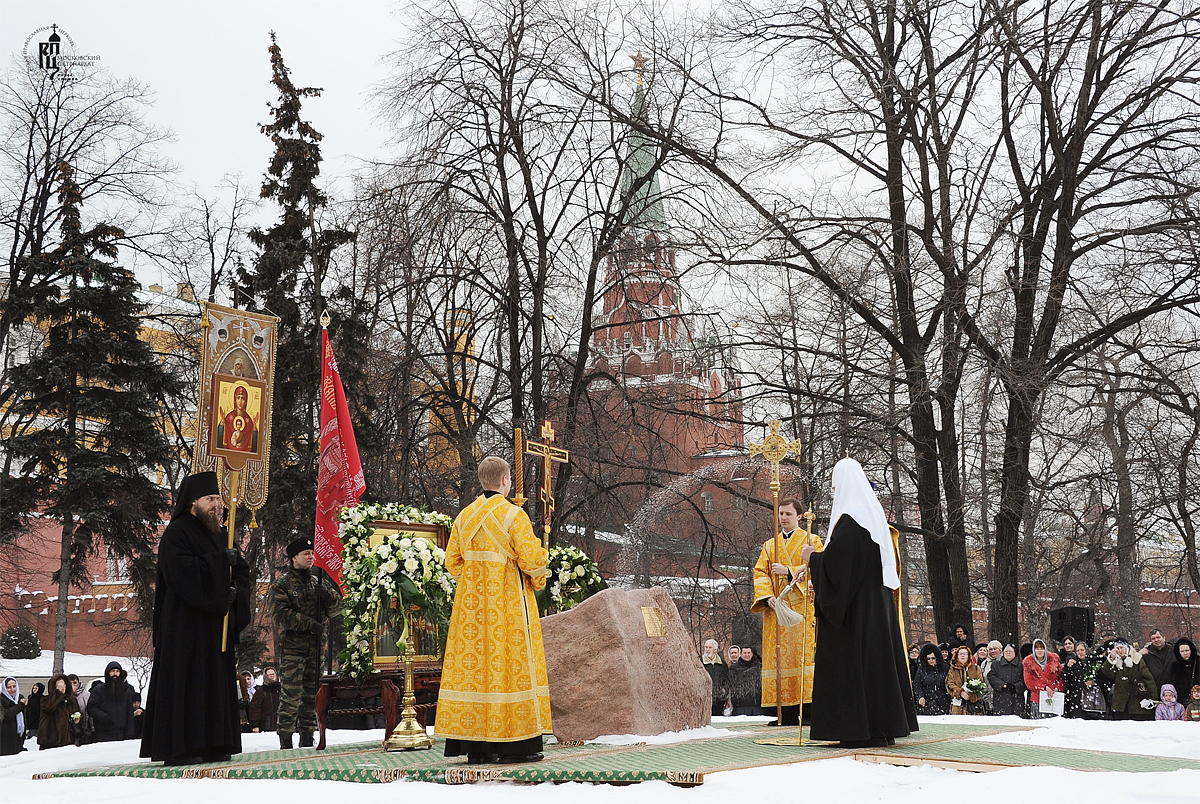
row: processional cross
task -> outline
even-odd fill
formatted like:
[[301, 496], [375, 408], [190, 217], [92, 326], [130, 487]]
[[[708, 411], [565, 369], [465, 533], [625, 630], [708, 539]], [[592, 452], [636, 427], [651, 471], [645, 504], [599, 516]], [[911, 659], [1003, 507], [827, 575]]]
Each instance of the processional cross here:
[[543, 523], [543, 546], [548, 548], [555, 502], [552, 492], [552, 465], [556, 462], [568, 462], [569, 450], [553, 446], [555, 435], [552, 424], [547, 420], [541, 426], [540, 435], [544, 442], [526, 441], [524, 445], [524, 451], [542, 458], [543, 479], [539, 493], [541, 504]]
[[[770, 462], [772, 470], [770, 486], [773, 495], [774, 529], [773, 563], [779, 563], [780, 538], [779, 519], [780, 462], [791, 454], [800, 454], [801, 444], [799, 440], [789, 442], [780, 433], [781, 421], [777, 419], [769, 422], [769, 433], [760, 444], [748, 443], [750, 457], [760, 455]], [[782, 723], [782, 690], [781, 637], [779, 619], [776, 615], [775, 622], [775, 639], [777, 723]], [[779, 596], [779, 577], [770, 572], [773, 595]], [[802, 681], [804, 670], [802, 666], [801, 671]]]

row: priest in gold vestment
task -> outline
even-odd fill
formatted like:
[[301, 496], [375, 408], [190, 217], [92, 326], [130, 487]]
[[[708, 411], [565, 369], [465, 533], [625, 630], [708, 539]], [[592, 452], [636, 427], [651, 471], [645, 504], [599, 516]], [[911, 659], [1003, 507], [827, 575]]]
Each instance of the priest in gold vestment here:
[[547, 577], [548, 552], [536, 537], [526, 512], [505, 498], [512, 486], [509, 465], [498, 457], [486, 457], [478, 466], [483, 494], [464, 509], [454, 521], [446, 551], [446, 568], [457, 580], [436, 713], [436, 734], [446, 739], [445, 757], [466, 755], [469, 764], [523, 762], [542, 760], [542, 735], [551, 733], [551, 710], [541, 627], [534, 590], [544, 588]]
[[[763, 614], [763, 628], [761, 701], [764, 708], [773, 711], [776, 707], [776, 673], [780, 674], [782, 719], [778, 725], [799, 725], [801, 713], [801, 684], [803, 678], [803, 704], [811, 703], [815, 646], [815, 622], [806, 565], [801, 556], [801, 550], [808, 541], [808, 534], [799, 528], [800, 508], [798, 501], [788, 498], [779, 503], [780, 539], [778, 561], [775, 561], [775, 539], [769, 539], [764, 544], [754, 570], [754, 601], [751, 611]], [[779, 627], [781, 670], [776, 667], [776, 630], [775, 597], [793, 578], [801, 578], [784, 598], [789, 607], [806, 618], [802, 625]], [[820, 539], [814, 532], [811, 543], [820, 551], [822, 545]]]

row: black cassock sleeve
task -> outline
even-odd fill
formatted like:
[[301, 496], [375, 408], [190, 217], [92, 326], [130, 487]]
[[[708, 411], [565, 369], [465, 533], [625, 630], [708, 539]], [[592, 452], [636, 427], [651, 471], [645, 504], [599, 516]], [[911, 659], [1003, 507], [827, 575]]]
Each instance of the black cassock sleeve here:
[[[846, 614], [863, 584], [864, 578], [872, 564], [864, 546], [874, 547], [868, 532], [849, 515], [843, 514], [839, 519], [822, 552], [813, 553], [809, 561], [810, 570], [815, 594], [815, 606], [818, 614], [836, 628], [842, 627]], [[879, 563], [876, 550], [874, 565]]]
[[159, 546], [159, 568], [170, 589], [193, 607], [209, 614], [224, 615], [229, 608], [230, 566], [225, 550], [205, 534], [188, 532], [195, 529], [186, 527], [191, 523], [180, 521], [178, 527], [168, 527]]

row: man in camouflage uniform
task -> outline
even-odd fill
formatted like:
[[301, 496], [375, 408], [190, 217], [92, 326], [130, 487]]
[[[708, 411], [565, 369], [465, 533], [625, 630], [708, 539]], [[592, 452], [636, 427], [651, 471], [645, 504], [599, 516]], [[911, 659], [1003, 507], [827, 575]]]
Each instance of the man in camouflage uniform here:
[[281, 749], [293, 749], [292, 732], [300, 731], [299, 747], [312, 747], [316, 723], [315, 702], [319, 684], [321, 639], [327, 620], [340, 612], [342, 604], [341, 594], [329, 576], [319, 569], [313, 570], [314, 555], [312, 539], [301, 539], [291, 542], [286, 549], [291, 567], [271, 585], [271, 612], [274, 623], [280, 631], [279, 677], [282, 686], [278, 717], [278, 731]]

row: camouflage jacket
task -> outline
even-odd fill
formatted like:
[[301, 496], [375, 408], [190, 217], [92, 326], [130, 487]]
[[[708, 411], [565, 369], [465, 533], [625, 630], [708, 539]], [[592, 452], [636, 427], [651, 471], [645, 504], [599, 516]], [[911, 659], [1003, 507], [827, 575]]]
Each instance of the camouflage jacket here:
[[300, 570], [290, 567], [271, 585], [271, 615], [274, 622], [283, 633], [317, 635], [322, 633], [327, 619], [338, 614], [342, 606], [342, 597], [336, 586], [328, 576], [321, 572], [319, 581], [317, 574], [309, 570]]

